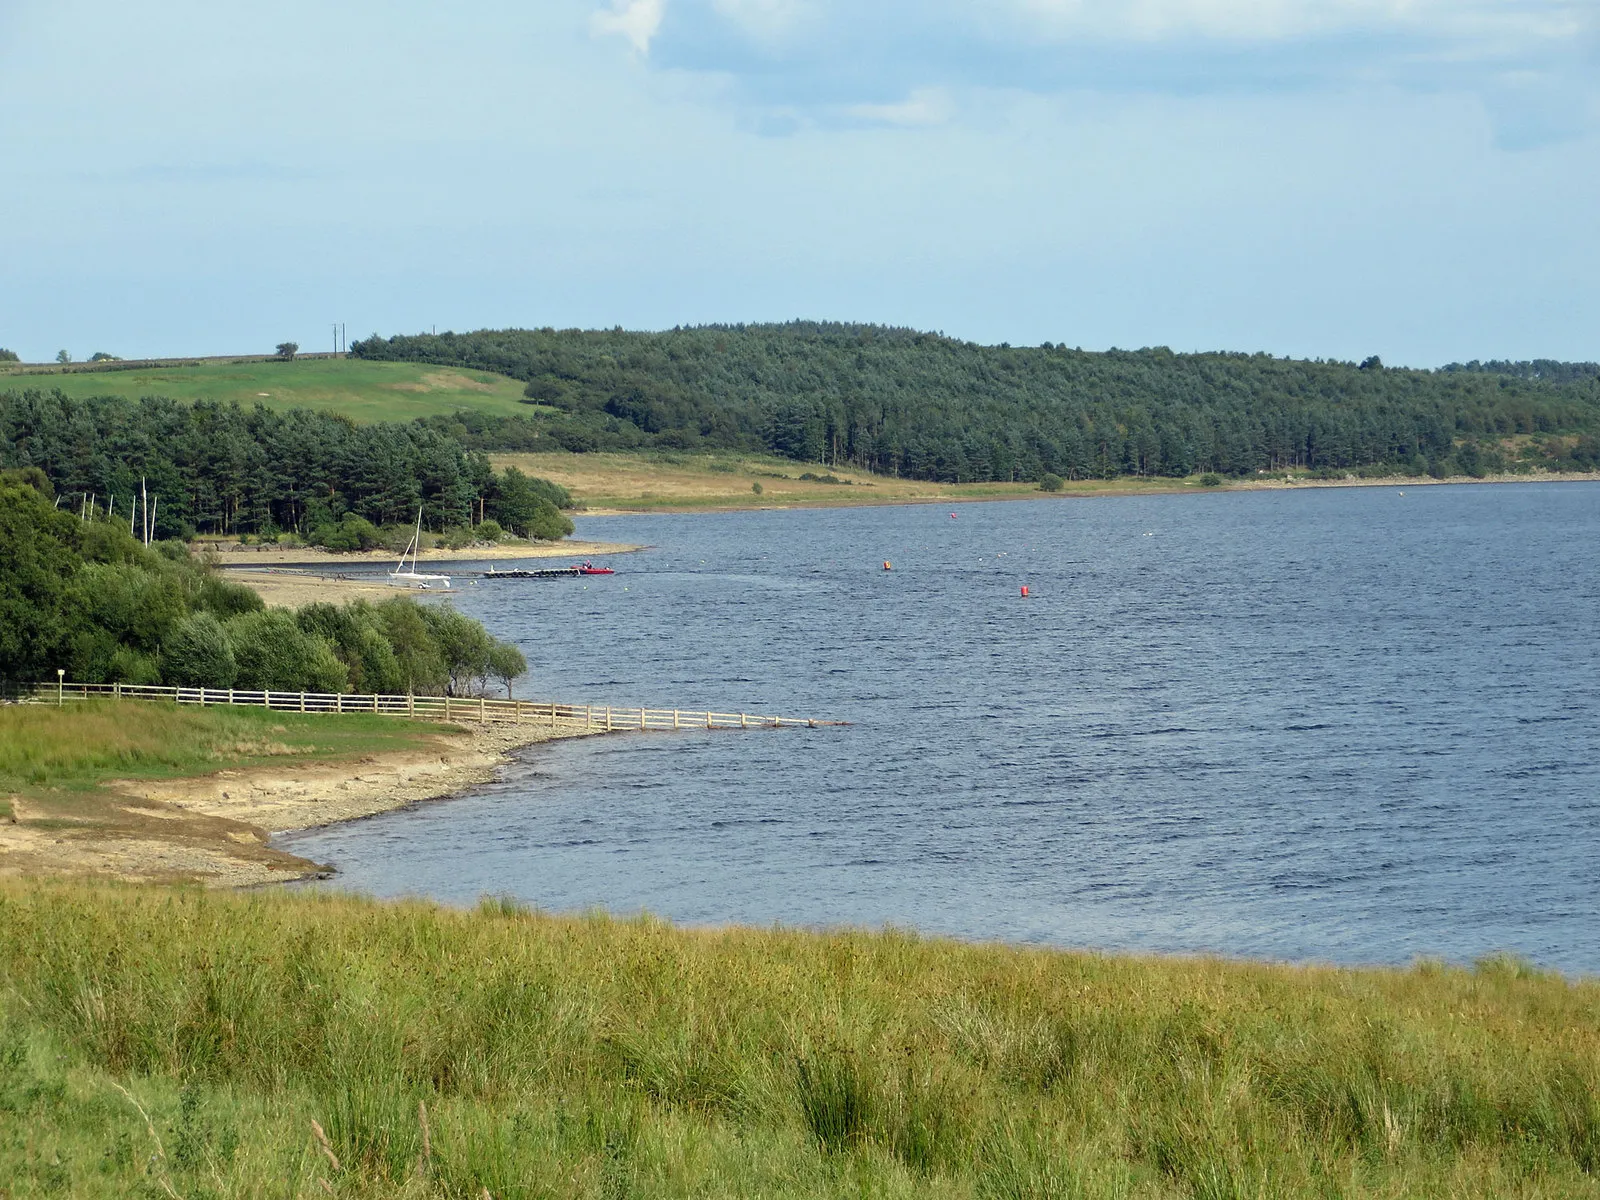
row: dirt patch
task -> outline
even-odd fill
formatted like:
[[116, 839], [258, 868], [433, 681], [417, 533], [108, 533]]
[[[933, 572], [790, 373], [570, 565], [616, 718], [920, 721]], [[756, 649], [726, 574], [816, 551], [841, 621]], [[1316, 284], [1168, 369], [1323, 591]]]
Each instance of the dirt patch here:
[[500, 386], [495, 382], [486, 383], [458, 371], [443, 370], [424, 373], [419, 381], [384, 385], [387, 389], [406, 393], [459, 392], [494, 394], [500, 390]]

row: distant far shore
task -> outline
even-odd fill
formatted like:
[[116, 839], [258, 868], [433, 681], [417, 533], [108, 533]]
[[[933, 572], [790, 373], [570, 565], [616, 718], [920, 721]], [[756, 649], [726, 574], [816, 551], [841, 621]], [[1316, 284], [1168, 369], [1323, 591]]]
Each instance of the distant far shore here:
[[[1600, 482], [1600, 472], [1537, 473], [1447, 477], [1413, 476], [1314, 478], [1310, 475], [1274, 472], [1206, 487], [1198, 479], [1144, 478], [1064, 481], [1060, 491], [1044, 492], [1034, 483], [940, 484], [879, 478], [838, 471], [842, 483], [848, 476], [851, 486], [768, 485], [762, 494], [730, 490], [724, 482], [685, 476], [680, 467], [677, 473], [636, 471], [625, 480], [634, 494], [627, 494], [615, 481], [575, 478], [568, 471], [547, 469], [543, 474], [573, 491], [585, 516], [616, 516], [853, 507], [916, 504], [948, 504], [1016, 500], [1047, 500], [1325, 488], [1368, 487], [1404, 488], [1441, 485], [1583, 482]], [[534, 456], [516, 456], [518, 465], [530, 470]]]

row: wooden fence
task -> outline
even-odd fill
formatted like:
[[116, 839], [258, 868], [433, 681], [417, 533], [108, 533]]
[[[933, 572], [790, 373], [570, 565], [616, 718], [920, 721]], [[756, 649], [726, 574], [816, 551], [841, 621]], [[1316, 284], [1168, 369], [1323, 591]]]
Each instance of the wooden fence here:
[[20, 703], [49, 704], [99, 697], [140, 701], [161, 701], [205, 707], [231, 705], [262, 707], [275, 711], [328, 714], [365, 713], [422, 720], [546, 726], [568, 732], [599, 732], [810, 727], [845, 723], [752, 714], [535, 701], [400, 695], [318, 693], [61, 682], [27, 686], [16, 696]]

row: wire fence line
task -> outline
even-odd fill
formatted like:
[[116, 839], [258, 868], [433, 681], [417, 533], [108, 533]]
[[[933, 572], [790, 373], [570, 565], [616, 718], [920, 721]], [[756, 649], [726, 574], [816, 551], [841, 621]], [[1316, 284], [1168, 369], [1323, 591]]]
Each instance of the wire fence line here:
[[82, 683], [61, 680], [24, 686], [14, 697], [19, 703], [63, 704], [70, 699], [110, 698], [118, 700], [172, 702], [180, 705], [261, 707], [274, 711], [326, 714], [372, 714], [421, 720], [545, 726], [572, 731], [601, 732], [703, 729], [814, 728], [848, 723], [754, 714], [523, 700], [470, 697], [326, 693]]

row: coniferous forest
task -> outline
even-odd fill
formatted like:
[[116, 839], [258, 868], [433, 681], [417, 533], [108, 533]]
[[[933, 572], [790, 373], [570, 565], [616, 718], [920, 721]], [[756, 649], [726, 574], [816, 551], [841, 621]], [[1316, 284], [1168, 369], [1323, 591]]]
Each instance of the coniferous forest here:
[[424, 526], [432, 531], [467, 526], [484, 516], [520, 536], [557, 539], [571, 532], [571, 522], [557, 510], [572, 503], [564, 489], [513, 470], [497, 474], [482, 453], [466, 449], [458, 438], [422, 423], [358, 424], [339, 416], [302, 409], [283, 413], [206, 401], [191, 404], [154, 397], [133, 402], [116, 396], [77, 401], [58, 392], [0, 392], [0, 468], [41, 470], [58, 495], [85, 498], [128, 521], [141, 491], [160, 498], [153, 511], [156, 538], [187, 537], [195, 533], [250, 534], [294, 532], [340, 549], [364, 548], [379, 525], [411, 525], [421, 509]]
[[491, 449], [729, 448], [940, 481], [1185, 475], [1210, 471], [1235, 476], [1291, 467], [1340, 472], [1368, 468], [1474, 475], [1521, 466], [1558, 470], [1594, 469], [1600, 460], [1600, 364], [1473, 362], [1432, 371], [1385, 368], [1376, 357], [1357, 363], [1279, 359], [1265, 354], [1177, 354], [1163, 348], [1090, 352], [1048, 344], [1037, 347], [983, 346], [914, 330], [868, 325], [795, 322], [782, 325], [707, 326], [652, 333], [539, 329], [372, 338], [350, 346], [355, 356], [491, 370], [523, 380], [532, 410], [525, 420], [474, 415], [428, 422], [475, 447]]

